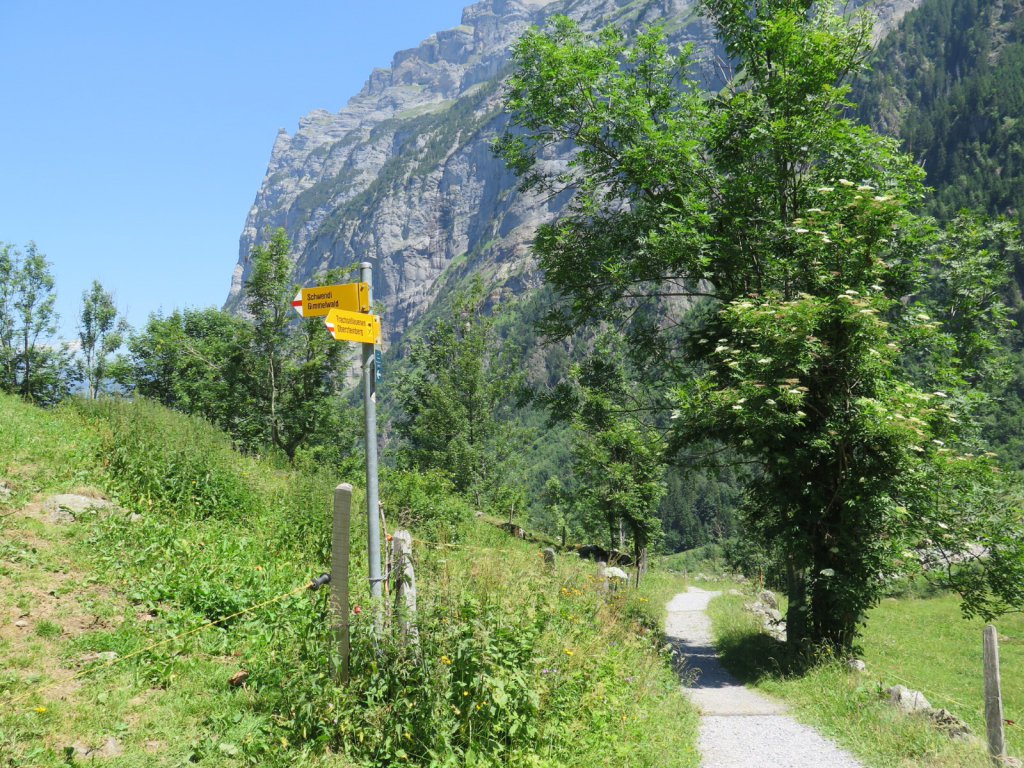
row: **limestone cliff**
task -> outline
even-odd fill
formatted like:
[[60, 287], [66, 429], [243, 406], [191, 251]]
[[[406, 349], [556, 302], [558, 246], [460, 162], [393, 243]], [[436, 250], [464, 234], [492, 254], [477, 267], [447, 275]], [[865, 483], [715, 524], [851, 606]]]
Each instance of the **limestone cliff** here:
[[[292, 241], [299, 277], [304, 280], [324, 269], [369, 260], [375, 267], [374, 299], [384, 304], [386, 337], [394, 341], [432, 303], [441, 274], [455, 263], [484, 272], [496, 290], [522, 291], [537, 281], [528, 247], [537, 225], [555, 214], [566, 200], [525, 197], [517, 192], [515, 179], [491, 153], [490, 144], [502, 132], [501, 93], [512, 45], [530, 25], [541, 25], [551, 14], [564, 13], [593, 29], [611, 22], [629, 28], [661, 20], [674, 42], [694, 42], [704, 51], [712, 46], [711, 28], [695, 12], [693, 0], [484, 0], [464, 10], [461, 26], [432, 35], [416, 48], [396, 53], [389, 69], [374, 69], [362, 90], [338, 114], [318, 110], [301, 119], [296, 133], [278, 132], [265, 178], [246, 221], [227, 306], [237, 309], [249, 265], [248, 253], [276, 227], [284, 227]], [[916, 0], [887, 0], [881, 14], [892, 21]]]

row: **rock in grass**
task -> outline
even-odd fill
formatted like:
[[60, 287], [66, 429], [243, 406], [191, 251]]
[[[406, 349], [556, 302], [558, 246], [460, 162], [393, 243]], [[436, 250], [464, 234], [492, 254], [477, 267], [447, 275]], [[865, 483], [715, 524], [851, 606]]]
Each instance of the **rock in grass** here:
[[938, 729], [951, 738], [960, 740], [969, 739], [973, 734], [971, 728], [962, 720], [944, 708], [929, 711], [928, 716]]
[[758, 601], [768, 608], [776, 610], [780, 607], [776, 596], [771, 590], [762, 590], [758, 596]]
[[248, 670], [239, 670], [228, 680], [230, 687], [241, 687], [246, 681], [250, 674]]
[[921, 692], [911, 690], [902, 685], [898, 685], [892, 687], [887, 690], [889, 697], [889, 703], [896, 707], [901, 711], [906, 713], [925, 712], [931, 709], [931, 705]]
[[857, 672], [861, 672], [866, 670], [866, 664], [863, 660], [852, 658], [847, 661], [847, 666], [849, 670]]
[[119, 655], [113, 651], [105, 651], [103, 652], [95, 652], [86, 654], [79, 657], [80, 663], [102, 662], [107, 663], [115, 660]]
[[110, 501], [74, 494], [60, 494], [51, 497], [43, 502], [43, 509], [49, 513], [49, 520], [53, 523], [62, 523], [73, 522], [77, 515], [89, 510], [106, 509], [114, 506]]

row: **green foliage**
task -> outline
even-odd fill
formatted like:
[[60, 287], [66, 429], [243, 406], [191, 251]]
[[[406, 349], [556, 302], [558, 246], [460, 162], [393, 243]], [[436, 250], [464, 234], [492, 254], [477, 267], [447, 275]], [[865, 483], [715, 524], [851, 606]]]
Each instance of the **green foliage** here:
[[382, 502], [392, 529], [401, 528], [418, 530], [433, 540], [453, 541], [459, 538], [459, 530], [461, 525], [472, 518], [473, 510], [469, 503], [458, 495], [448, 474], [436, 469], [418, 470], [398, 470], [386, 468], [381, 473]]
[[400, 411], [394, 426], [400, 441], [397, 453], [400, 465], [444, 473], [458, 492], [469, 495], [480, 509], [485, 501], [500, 515], [525, 504], [517, 499], [506, 479], [522, 438], [508, 418], [509, 400], [518, 380], [496, 354], [492, 320], [483, 314], [484, 287], [478, 280], [468, 291], [454, 296], [450, 316], [438, 319], [421, 340], [415, 341], [408, 354], [409, 367], [394, 392]]
[[[269, 243], [255, 247], [251, 253], [252, 267], [246, 286], [246, 307], [252, 317], [252, 376], [250, 384], [255, 390], [257, 407], [267, 420], [270, 442], [293, 460], [298, 449], [320, 430], [337, 404], [334, 400], [343, 348], [316, 322], [304, 322], [295, 329], [291, 302], [296, 289], [293, 279], [293, 265], [289, 255], [291, 247], [283, 227], [273, 233]], [[325, 275], [328, 281], [337, 275]]]
[[1020, 150], [1024, 127], [1019, 117], [1024, 99], [1024, 19], [1020, 1], [1002, 3], [991, 0], [929, 0], [907, 14], [898, 29], [886, 37], [871, 58], [872, 70], [855, 84], [860, 117], [899, 139], [927, 171], [927, 183], [936, 189], [935, 197], [927, 202], [928, 210], [947, 221], [964, 207], [1021, 218], [1020, 200], [1024, 197], [1024, 157]]
[[109, 485], [125, 505], [140, 512], [158, 511], [163, 514], [189, 519], [224, 518], [244, 518], [262, 505], [259, 496], [234, 467], [236, 458], [226, 437], [212, 426], [198, 419], [172, 413], [155, 404], [140, 400], [134, 403], [107, 401], [90, 406], [83, 403], [77, 405], [87, 417], [100, 420], [102, 438], [97, 457], [111, 477]]
[[80, 316], [79, 330], [81, 362], [81, 369], [88, 386], [88, 396], [92, 399], [98, 399], [108, 375], [108, 358], [121, 346], [129, 328], [126, 320], [117, 318], [117, 313], [112, 294], [104, 290], [101, 284], [94, 280], [91, 289], [82, 293], [83, 305]]
[[[1006, 542], [1005, 523], [1014, 513], [985, 517], [977, 512], [994, 474], [964, 429], [974, 396], [969, 393], [1005, 328], [998, 268], [977, 276], [975, 269], [998, 262], [1000, 247], [977, 249], [1006, 238], [987, 224], [960, 219], [943, 242], [912, 208], [922, 197], [921, 172], [894, 144], [845, 118], [847, 85], [866, 54], [870, 23], [862, 17], [848, 23], [827, 9], [782, 0], [753, 8], [743, 0], [708, 0], [704, 8], [737, 65], [737, 78], [716, 96], [705, 98], [687, 77], [689, 59], [670, 55], [657, 30], [641, 34], [631, 46], [613, 29], [590, 38], [564, 17], [521, 40], [507, 102], [519, 133], [509, 133], [497, 147], [528, 188], [573, 190], [567, 213], [539, 232], [536, 248], [547, 279], [565, 298], [547, 326], [557, 333], [612, 323], [630, 339], [634, 362], [654, 390], [645, 405], [656, 411], [673, 399], [673, 447], [688, 449], [710, 441], [709, 458], [726, 448], [755, 467], [745, 505], [745, 529], [758, 536], [763, 552], [780, 554], [788, 576], [790, 638], [845, 649], [853, 642], [859, 621], [881, 593], [880, 573], [917, 567], [910, 551], [940, 542], [942, 552], [964, 552], [972, 542]], [[1006, 558], [985, 561], [1004, 570], [1008, 580], [984, 577], [981, 586], [960, 582], [968, 610], [989, 611], [1020, 599], [1009, 583], [1024, 553], [1005, 548]], [[552, 175], [540, 160], [546, 145], [569, 140], [578, 148], [566, 171]], [[678, 300], [709, 299], [689, 328], [678, 317]], [[919, 293], [928, 281], [940, 282], [934, 296]]]
[[[344, 346], [336, 343], [317, 320], [298, 322], [290, 306], [295, 290], [289, 244], [283, 229], [276, 231], [268, 244], [255, 247], [252, 254], [252, 270], [246, 286], [246, 301], [251, 320], [213, 309], [175, 311], [170, 316], [151, 315], [145, 329], [129, 340], [130, 357], [118, 366], [122, 385], [175, 409], [204, 417], [230, 433], [239, 446], [254, 453], [271, 447], [283, 452], [291, 461], [304, 451], [308, 460], [337, 464], [351, 454], [354, 440], [339, 439], [339, 435], [354, 435], [353, 416], [341, 398]], [[343, 275], [337, 270], [318, 276], [321, 285], [337, 282]]]
[[75, 382], [75, 372], [66, 346], [57, 346], [52, 343], [52, 336], [56, 330], [57, 316], [55, 312], [55, 283], [46, 258], [31, 241], [23, 252], [10, 244], [0, 243], [0, 390], [17, 394], [43, 405], [52, 405], [66, 397]]
[[265, 426], [257, 409], [251, 379], [251, 325], [240, 317], [210, 308], [177, 310], [167, 316], [151, 315], [144, 329], [131, 337], [128, 344], [130, 355], [122, 364], [122, 383], [139, 395], [159, 402], [168, 407], [204, 418], [229, 433], [239, 445], [249, 450], [257, 450], [268, 441]]

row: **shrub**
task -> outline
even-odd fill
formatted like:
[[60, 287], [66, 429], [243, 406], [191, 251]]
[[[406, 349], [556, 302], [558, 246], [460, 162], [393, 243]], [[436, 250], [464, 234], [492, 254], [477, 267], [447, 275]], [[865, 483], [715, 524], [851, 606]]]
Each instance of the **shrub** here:
[[122, 503], [138, 511], [157, 511], [171, 516], [197, 519], [238, 517], [259, 507], [260, 497], [245, 480], [237, 465], [240, 459], [227, 436], [205, 421], [176, 413], [146, 400], [107, 400], [96, 403], [81, 403], [76, 406], [101, 421], [104, 427], [98, 456], [109, 477], [108, 488], [117, 494]]

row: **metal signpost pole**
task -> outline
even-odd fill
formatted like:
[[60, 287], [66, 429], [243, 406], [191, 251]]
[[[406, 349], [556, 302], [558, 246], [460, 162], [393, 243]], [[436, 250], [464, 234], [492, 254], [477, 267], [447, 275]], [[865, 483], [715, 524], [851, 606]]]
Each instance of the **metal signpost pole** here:
[[[366, 488], [368, 535], [369, 578], [372, 597], [376, 600], [382, 598], [381, 562], [379, 520], [378, 460], [377, 451], [375, 355], [375, 344], [362, 343], [362, 367], [365, 426], [367, 480]], [[368, 299], [372, 306], [372, 264], [363, 261], [360, 265], [360, 281], [368, 285]]]

